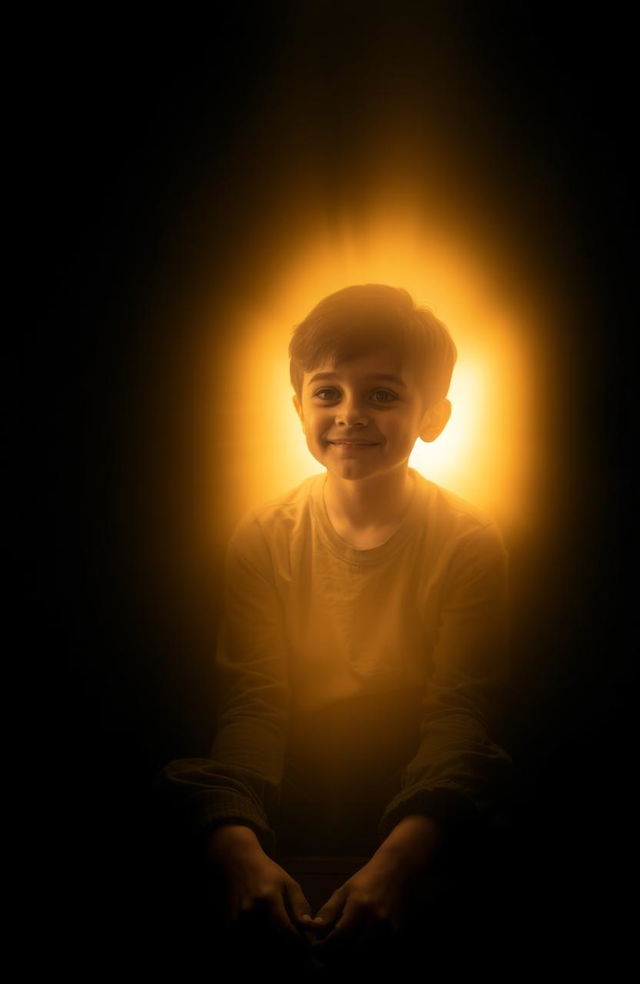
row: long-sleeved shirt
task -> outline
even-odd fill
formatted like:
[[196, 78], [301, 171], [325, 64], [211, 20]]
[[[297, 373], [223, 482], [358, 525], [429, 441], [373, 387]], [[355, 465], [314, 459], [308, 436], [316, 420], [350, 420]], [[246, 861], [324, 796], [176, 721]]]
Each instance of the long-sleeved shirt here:
[[327, 835], [322, 845], [332, 853], [355, 852], [348, 836], [383, 840], [404, 815], [421, 812], [440, 821], [490, 813], [510, 772], [511, 758], [490, 736], [495, 701], [507, 676], [506, 635], [507, 555], [495, 523], [472, 506], [411, 469], [416, 485], [411, 503], [397, 531], [381, 546], [359, 551], [337, 535], [328, 516], [323, 497], [325, 473], [312, 476], [287, 493], [251, 511], [239, 522], [228, 544], [225, 573], [225, 595], [216, 659], [220, 697], [218, 727], [210, 758], [179, 759], [166, 766], [164, 777], [202, 832], [222, 822], [242, 822], [253, 828], [267, 851], [283, 844], [314, 854], [313, 836]]

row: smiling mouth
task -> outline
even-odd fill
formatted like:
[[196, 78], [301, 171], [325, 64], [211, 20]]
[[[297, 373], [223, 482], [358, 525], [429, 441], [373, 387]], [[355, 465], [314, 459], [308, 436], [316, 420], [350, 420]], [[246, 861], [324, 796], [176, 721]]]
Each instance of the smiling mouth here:
[[338, 440], [336, 441], [329, 441], [328, 443], [333, 445], [337, 445], [354, 446], [360, 447], [377, 446], [379, 442], [350, 441], [352, 440]]

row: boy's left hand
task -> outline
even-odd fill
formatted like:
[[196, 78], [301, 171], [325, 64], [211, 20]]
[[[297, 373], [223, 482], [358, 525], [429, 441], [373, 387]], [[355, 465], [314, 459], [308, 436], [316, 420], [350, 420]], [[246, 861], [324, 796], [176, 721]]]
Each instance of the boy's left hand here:
[[392, 858], [375, 856], [336, 890], [318, 912], [314, 919], [306, 923], [306, 929], [315, 931], [316, 937], [312, 945], [326, 955], [347, 947], [370, 946], [373, 941], [384, 943], [394, 935], [402, 924], [407, 905], [408, 890], [411, 880], [406, 866], [399, 866]]
[[443, 841], [443, 830], [440, 824], [426, 815], [412, 813], [398, 823], [370, 860], [332, 894], [313, 920], [305, 920], [304, 931], [315, 933], [314, 945], [326, 955], [346, 947], [369, 947], [373, 943], [385, 945], [403, 925], [410, 901], [410, 891], [417, 878], [427, 872]]

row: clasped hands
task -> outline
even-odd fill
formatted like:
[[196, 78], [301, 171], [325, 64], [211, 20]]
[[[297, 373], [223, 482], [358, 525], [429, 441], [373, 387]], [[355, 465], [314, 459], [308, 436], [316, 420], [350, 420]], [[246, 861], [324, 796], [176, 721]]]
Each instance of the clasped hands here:
[[215, 830], [209, 843], [209, 857], [223, 873], [227, 889], [227, 915], [230, 926], [251, 918], [273, 930], [276, 935], [298, 946], [309, 945], [325, 958], [345, 949], [382, 943], [390, 940], [403, 923], [408, 901], [409, 889], [416, 875], [426, 869], [441, 840], [440, 826], [425, 815], [412, 815], [401, 820], [370, 860], [335, 891], [314, 917], [300, 885], [279, 865], [264, 853], [253, 831], [246, 826], [228, 825]]
[[303, 914], [298, 922], [312, 946], [324, 957], [343, 950], [388, 942], [401, 927], [406, 908], [410, 871], [405, 867], [393, 862], [391, 858], [386, 856], [374, 857], [336, 889], [314, 917]]

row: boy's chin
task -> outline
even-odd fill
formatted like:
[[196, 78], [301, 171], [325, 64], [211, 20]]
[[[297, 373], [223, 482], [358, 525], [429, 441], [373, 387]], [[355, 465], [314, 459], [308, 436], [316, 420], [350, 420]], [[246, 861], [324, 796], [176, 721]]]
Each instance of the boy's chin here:
[[356, 457], [340, 459], [326, 448], [319, 449], [308, 447], [312, 456], [327, 472], [342, 480], [355, 480], [369, 478], [380, 471], [372, 466], [373, 462], [366, 462]]
[[379, 473], [374, 469], [361, 467], [363, 466], [357, 462], [347, 461], [337, 465], [324, 462], [327, 472], [343, 480], [352, 481], [363, 480], [371, 477]]

